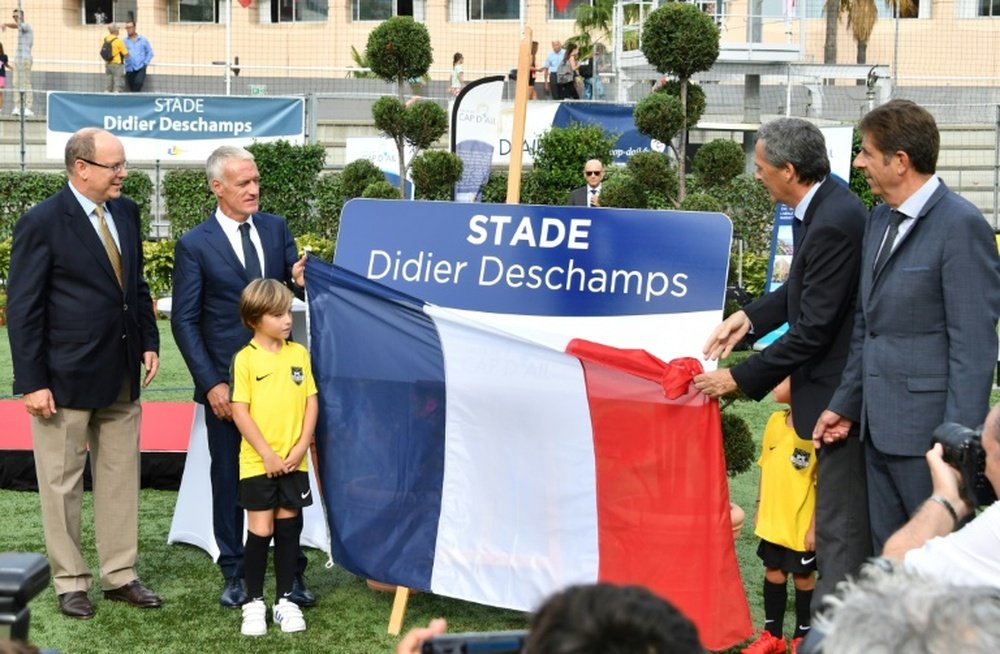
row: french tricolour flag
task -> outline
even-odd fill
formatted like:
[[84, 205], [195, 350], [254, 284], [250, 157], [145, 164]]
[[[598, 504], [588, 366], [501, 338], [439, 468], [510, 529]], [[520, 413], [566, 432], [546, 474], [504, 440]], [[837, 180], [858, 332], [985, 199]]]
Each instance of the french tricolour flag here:
[[321, 415], [317, 436], [322, 486], [330, 522], [334, 560], [359, 576], [495, 606], [529, 611], [550, 593], [571, 584], [600, 581], [643, 584], [670, 600], [695, 621], [707, 648], [723, 649], [750, 636], [751, 625], [733, 545], [717, 403], [688, 389], [697, 361], [665, 364], [640, 351], [624, 351], [575, 340], [564, 353], [495, 330], [311, 258], [306, 269], [313, 365], [320, 391]]

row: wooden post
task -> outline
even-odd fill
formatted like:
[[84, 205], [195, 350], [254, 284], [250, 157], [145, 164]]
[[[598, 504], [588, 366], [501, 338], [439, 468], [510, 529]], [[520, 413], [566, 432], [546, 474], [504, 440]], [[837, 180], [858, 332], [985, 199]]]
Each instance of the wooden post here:
[[397, 586], [396, 589], [388, 626], [388, 634], [396, 636], [400, 633], [410, 592], [410, 589], [402, 586]]
[[528, 84], [533, 83], [531, 67], [531, 49], [533, 34], [532, 29], [526, 25], [519, 49], [515, 98], [514, 105], [514, 118], [511, 141], [507, 195], [507, 204], [520, 204], [520, 191], [523, 148], [528, 90]]

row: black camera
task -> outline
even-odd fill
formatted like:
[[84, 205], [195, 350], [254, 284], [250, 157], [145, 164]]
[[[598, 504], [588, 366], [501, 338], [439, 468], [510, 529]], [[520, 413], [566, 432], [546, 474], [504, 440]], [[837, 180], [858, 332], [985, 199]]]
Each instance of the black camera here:
[[973, 508], [989, 505], [998, 499], [994, 489], [985, 475], [986, 457], [982, 444], [982, 428], [975, 430], [956, 423], [943, 423], [933, 431], [932, 442], [943, 444], [943, 460], [961, 473], [962, 480], [961, 493], [963, 500]]
[[45, 557], [37, 553], [0, 553], [0, 639], [21, 640], [27, 642], [30, 614], [26, 604], [48, 585], [50, 574], [50, 567]]
[[479, 653], [502, 654], [518, 654], [522, 651], [528, 632], [524, 630], [485, 632], [477, 632], [453, 634], [445, 634], [429, 639], [422, 644], [422, 654], [466, 654]]

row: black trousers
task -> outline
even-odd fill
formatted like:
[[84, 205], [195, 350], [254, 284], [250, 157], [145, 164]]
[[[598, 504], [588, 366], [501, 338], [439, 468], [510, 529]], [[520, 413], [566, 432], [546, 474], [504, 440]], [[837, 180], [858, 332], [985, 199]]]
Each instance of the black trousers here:
[[126, 84], [129, 90], [133, 92], [141, 92], [146, 76], [146, 68], [145, 66], [137, 70], [125, 73]]

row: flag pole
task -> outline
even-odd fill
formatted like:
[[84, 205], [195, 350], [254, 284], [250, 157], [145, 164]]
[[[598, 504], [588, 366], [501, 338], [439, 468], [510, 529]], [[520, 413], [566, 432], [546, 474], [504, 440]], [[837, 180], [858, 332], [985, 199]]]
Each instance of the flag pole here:
[[519, 204], [525, 127], [528, 90], [528, 85], [531, 81], [531, 49], [533, 34], [531, 27], [525, 26], [519, 50], [514, 107], [514, 119], [512, 133], [508, 175], [507, 204]]

